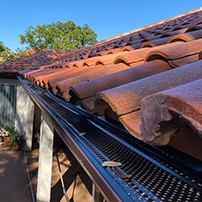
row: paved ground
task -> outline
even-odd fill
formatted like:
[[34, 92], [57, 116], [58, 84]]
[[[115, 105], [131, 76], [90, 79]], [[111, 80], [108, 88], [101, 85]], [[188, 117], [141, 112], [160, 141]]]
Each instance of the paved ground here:
[[[91, 181], [87, 175], [81, 167], [78, 167], [78, 162], [72, 159], [74, 159], [72, 155], [66, 147], [61, 147], [60, 151], [59, 149], [58, 151], [58, 155], [62, 172], [63, 177], [67, 195], [68, 195], [70, 202], [91, 202], [92, 200], [91, 191], [92, 193], [92, 185]], [[52, 173], [51, 190], [51, 202], [66, 202], [66, 200], [62, 191], [62, 189], [59, 172], [56, 158], [54, 154], [53, 155]], [[34, 193], [36, 195], [37, 183], [38, 161], [39, 152], [38, 149], [35, 149], [31, 152], [26, 152], [29, 170], [30, 176], [32, 180], [32, 185]], [[71, 159], [71, 164], [69, 160], [69, 159]]]
[[[5, 147], [2, 145], [0, 145], [0, 202], [32, 202], [31, 197], [27, 175], [25, 167], [24, 154], [21, 150], [20, 152], [13, 151], [11, 147]], [[59, 146], [58, 154], [63, 177], [65, 184], [66, 192], [71, 202], [91, 202], [92, 200], [91, 196], [92, 186], [91, 180], [89, 178], [82, 168], [81, 168], [68, 149], [63, 145]], [[51, 202], [64, 202], [66, 201], [63, 193], [59, 174], [58, 167], [55, 155], [53, 155], [52, 173], [51, 190]], [[36, 194], [37, 184], [38, 163], [39, 151], [38, 149], [35, 149], [31, 152], [26, 152], [28, 166], [32, 184], [34, 194]]]
[[17, 152], [12, 150], [11, 147], [5, 147], [2, 145], [0, 145], [0, 201], [3, 202], [32, 202], [30, 192], [27, 175], [25, 167], [24, 159], [24, 155], [22, 151]]

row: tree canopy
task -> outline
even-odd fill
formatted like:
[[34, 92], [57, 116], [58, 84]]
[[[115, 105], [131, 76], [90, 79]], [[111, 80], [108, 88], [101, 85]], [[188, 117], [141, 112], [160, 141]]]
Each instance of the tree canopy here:
[[25, 56], [24, 52], [22, 52], [24, 51], [18, 48], [17, 51], [16, 49], [17, 53], [12, 52], [11, 50], [4, 45], [2, 41], [0, 41], [0, 64], [8, 61], [11, 60], [19, 58]]
[[0, 52], [0, 58], [1, 56], [0, 64], [11, 60], [19, 58], [25, 56], [24, 52], [22, 50], [18, 49], [17, 50], [18, 52], [16, 53], [12, 52], [9, 48], [5, 48], [4, 50]]
[[5, 50], [5, 46], [4, 46], [3, 42], [0, 41], [0, 52], [1, 52]]
[[47, 49], [45, 48], [52, 49], [74, 50], [91, 44], [92, 44], [96, 42], [97, 34], [87, 25], [82, 26], [84, 27], [78, 26], [72, 21], [68, 21], [64, 23], [58, 21], [58, 22], [50, 24], [37, 26], [36, 27], [30, 26], [25, 30], [25, 34], [19, 35], [20, 43], [22, 44], [26, 44], [29, 46], [26, 48], [32, 48], [38, 50]]

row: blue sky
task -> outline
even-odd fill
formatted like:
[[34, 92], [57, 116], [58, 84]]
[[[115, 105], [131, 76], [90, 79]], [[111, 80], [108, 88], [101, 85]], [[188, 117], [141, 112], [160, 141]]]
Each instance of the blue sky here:
[[98, 41], [106, 39], [140, 27], [166, 19], [191, 10], [196, 9], [202, 6], [201, 0], [171, 0], [167, 1], [159, 0], [104, 0], [0, 0], [0, 8], [1, 12], [0, 23], [1, 27], [0, 34], [0, 40], [14, 52], [18, 47], [22, 48], [19, 42], [18, 35], [23, 33], [28, 26], [34, 26], [53, 23], [58, 21], [65, 22], [69, 20], [73, 21], [78, 25], [82, 26], [87, 23], [98, 35]]

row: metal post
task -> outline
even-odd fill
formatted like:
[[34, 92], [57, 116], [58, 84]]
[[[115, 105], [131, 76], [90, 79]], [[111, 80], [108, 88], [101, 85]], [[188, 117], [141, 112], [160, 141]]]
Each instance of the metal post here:
[[106, 201], [100, 192], [96, 187], [94, 183], [92, 185], [92, 202], [106, 202]]

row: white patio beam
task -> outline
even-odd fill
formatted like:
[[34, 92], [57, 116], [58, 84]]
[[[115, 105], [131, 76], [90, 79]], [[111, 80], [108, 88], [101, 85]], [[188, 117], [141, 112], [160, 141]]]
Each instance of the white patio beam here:
[[51, 191], [51, 185], [52, 167], [53, 147], [53, 141], [54, 135], [47, 123], [46, 121], [46, 117], [42, 111], [41, 120], [40, 137], [39, 156], [38, 176], [37, 183], [37, 191], [36, 196], [37, 202], [48, 202], [50, 201]]

